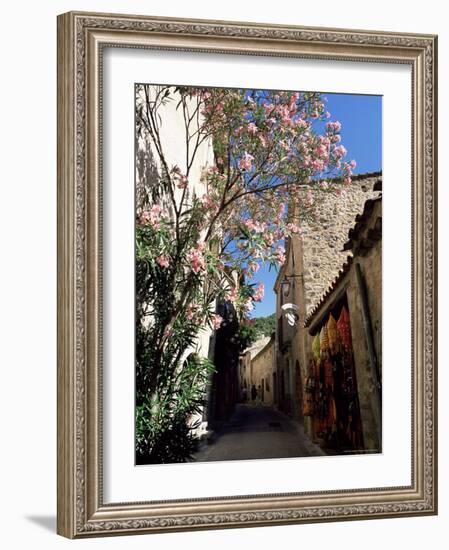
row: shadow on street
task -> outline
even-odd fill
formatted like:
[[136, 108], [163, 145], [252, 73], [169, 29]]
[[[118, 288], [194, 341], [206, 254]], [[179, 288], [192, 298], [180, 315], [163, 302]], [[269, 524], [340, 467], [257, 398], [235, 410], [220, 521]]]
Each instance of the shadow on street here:
[[192, 460], [196, 462], [278, 458], [314, 456], [318, 456], [326, 454], [317, 445], [313, 444], [305, 433], [301, 424], [291, 419], [273, 408], [260, 405], [244, 404], [238, 404], [235, 412], [230, 419], [220, 429], [216, 430], [208, 440], [204, 442], [198, 452], [193, 455]]

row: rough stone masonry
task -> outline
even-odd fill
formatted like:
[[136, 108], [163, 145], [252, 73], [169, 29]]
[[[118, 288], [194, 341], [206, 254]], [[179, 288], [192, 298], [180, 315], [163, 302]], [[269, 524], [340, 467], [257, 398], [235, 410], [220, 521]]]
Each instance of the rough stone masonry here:
[[303, 253], [304, 287], [306, 312], [307, 316], [313, 307], [337, 276], [341, 268], [351, 253], [342, 249], [348, 238], [348, 232], [355, 224], [355, 219], [357, 215], [362, 213], [365, 201], [379, 195], [380, 191], [374, 190], [375, 185], [383, 179], [380, 171], [376, 173], [364, 174], [354, 176], [351, 184], [344, 187], [344, 192], [338, 196], [335, 192], [322, 193], [317, 201], [314, 219], [304, 226], [303, 237]]

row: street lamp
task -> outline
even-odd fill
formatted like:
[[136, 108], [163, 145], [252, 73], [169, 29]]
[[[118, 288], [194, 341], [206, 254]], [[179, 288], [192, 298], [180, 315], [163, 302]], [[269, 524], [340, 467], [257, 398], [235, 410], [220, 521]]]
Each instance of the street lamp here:
[[284, 278], [282, 282], [281, 283], [281, 287], [283, 296], [286, 297], [289, 295], [290, 291], [291, 284], [286, 275]]
[[[282, 313], [285, 318], [290, 326], [295, 326], [299, 319], [299, 310], [298, 306], [292, 303], [288, 303], [281, 306]], [[297, 275], [293, 274], [291, 275], [284, 275], [284, 278], [281, 283], [281, 291], [284, 297], [287, 297], [290, 293], [291, 287], [291, 283], [290, 279], [298, 278], [302, 278], [302, 275]]]
[[291, 283], [289, 279], [296, 278], [300, 278], [303, 276], [301, 275], [297, 275], [294, 274], [290, 275], [284, 275], [284, 278], [281, 283], [281, 287], [283, 295], [286, 297], [289, 295], [291, 288]]

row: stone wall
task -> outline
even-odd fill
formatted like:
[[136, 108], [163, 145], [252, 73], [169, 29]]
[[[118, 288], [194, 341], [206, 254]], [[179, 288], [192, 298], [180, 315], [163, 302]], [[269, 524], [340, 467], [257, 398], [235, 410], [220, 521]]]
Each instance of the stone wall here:
[[260, 350], [256, 356], [252, 359], [251, 366], [253, 381], [259, 392], [259, 398], [263, 404], [269, 405], [273, 404], [274, 399], [273, 390], [273, 376], [275, 360], [275, 353], [274, 338], [272, 338], [264, 348]]
[[315, 201], [316, 207], [314, 219], [307, 224], [302, 237], [305, 311], [308, 315], [313, 307], [338, 274], [341, 267], [350, 253], [343, 251], [343, 246], [348, 239], [348, 230], [354, 226], [356, 215], [362, 212], [366, 200], [376, 196], [380, 193], [373, 190], [374, 185], [382, 178], [380, 173], [355, 176], [351, 185], [344, 187], [344, 191], [341, 195], [337, 195], [333, 192], [320, 192]]
[[[382, 359], [382, 251], [381, 226], [378, 222], [382, 217], [382, 201], [378, 200], [372, 203], [370, 208], [366, 209], [357, 230], [353, 232], [351, 240], [354, 247], [353, 260], [325, 298], [318, 303], [316, 308], [306, 322], [306, 328], [302, 329], [304, 333], [303, 344], [304, 353], [303, 364], [307, 365], [312, 356], [312, 341], [314, 336], [327, 321], [332, 310], [336, 319], [335, 311], [346, 297], [350, 321], [353, 353], [364, 450], [370, 452], [382, 450], [381, 393]], [[369, 321], [367, 324], [363, 305], [366, 304]], [[307, 433], [312, 434], [310, 421], [306, 426]], [[368, 339], [372, 344], [372, 354], [368, 345]], [[356, 276], [358, 270], [360, 277]], [[365, 292], [361, 291], [363, 285]]]

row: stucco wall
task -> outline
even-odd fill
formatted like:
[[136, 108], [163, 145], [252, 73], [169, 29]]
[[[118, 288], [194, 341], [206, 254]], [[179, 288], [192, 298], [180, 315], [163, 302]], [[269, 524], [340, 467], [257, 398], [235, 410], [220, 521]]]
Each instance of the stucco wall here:
[[[178, 166], [182, 173], [186, 173], [186, 132], [182, 110], [176, 108], [180, 95], [176, 92], [172, 92], [172, 101], [168, 101], [159, 111], [160, 119], [160, 129], [159, 133], [162, 150], [168, 167]], [[139, 200], [142, 196], [143, 187], [151, 188], [161, 176], [161, 161], [148, 133], [143, 129], [141, 133], [136, 139], [136, 204], [139, 208]], [[208, 139], [201, 144], [195, 154], [195, 158], [189, 172], [189, 193], [195, 192], [199, 197], [207, 190], [201, 179], [201, 175], [204, 168], [214, 164], [214, 158], [212, 140]], [[205, 327], [198, 336], [197, 343], [184, 352], [183, 360], [194, 350], [205, 356], [210, 356], [210, 337], [212, 333], [210, 327]], [[143, 101], [144, 95], [142, 91], [137, 88], [136, 103]], [[175, 187], [175, 198], [179, 201], [183, 191]], [[197, 127], [193, 121], [190, 129], [190, 133], [196, 132]], [[150, 86], [150, 98], [154, 99], [155, 93], [154, 88]], [[188, 105], [193, 111], [194, 105], [192, 100], [187, 100]]]
[[[164, 154], [168, 167], [178, 166], [184, 175], [186, 171], [186, 133], [182, 110], [176, 108], [180, 98], [179, 93], [174, 92], [170, 96], [173, 100], [167, 102], [158, 112], [161, 117], [159, 137], [160, 135], [161, 148]], [[147, 134], [143, 133], [137, 140], [136, 154], [137, 158], [136, 169], [136, 184], [138, 188], [143, 184], [151, 183], [151, 179], [159, 176], [161, 172], [161, 163], [156, 150], [152, 145]], [[214, 164], [213, 146], [210, 138], [200, 144], [195, 154], [195, 159], [189, 171], [189, 191], [195, 191], [199, 196], [205, 192], [205, 185], [200, 181], [203, 168]], [[198, 126], [192, 120], [189, 132], [191, 135], [197, 130]], [[195, 102], [187, 99], [188, 108], [193, 111]], [[143, 100], [143, 93], [138, 91], [136, 102]], [[175, 195], [178, 199], [182, 193], [182, 190], [175, 188]], [[154, 98], [154, 90], [150, 87], [150, 98]]]

